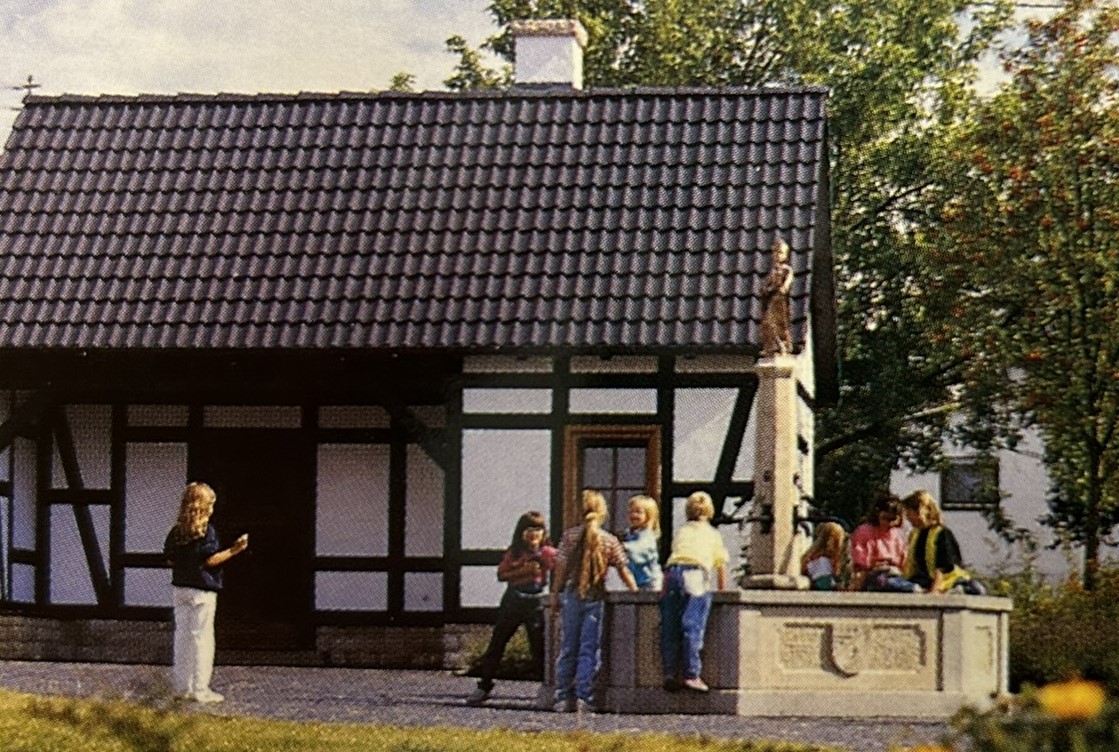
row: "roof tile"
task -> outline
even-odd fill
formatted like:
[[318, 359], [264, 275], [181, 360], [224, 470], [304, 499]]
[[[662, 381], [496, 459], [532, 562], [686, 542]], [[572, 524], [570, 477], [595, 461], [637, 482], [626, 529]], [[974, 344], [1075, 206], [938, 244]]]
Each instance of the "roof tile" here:
[[775, 233], [792, 245], [794, 269], [794, 336], [799, 347], [806, 337], [811, 260], [822, 204], [824, 91], [819, 90], [639, 89], [568, 94], [207, 96], [29, 97], [0, 159], [0, 308], [9, 315], [0, 346], [13, 348], [380, 347], [739, 347], [758, 340], [757, 296]]

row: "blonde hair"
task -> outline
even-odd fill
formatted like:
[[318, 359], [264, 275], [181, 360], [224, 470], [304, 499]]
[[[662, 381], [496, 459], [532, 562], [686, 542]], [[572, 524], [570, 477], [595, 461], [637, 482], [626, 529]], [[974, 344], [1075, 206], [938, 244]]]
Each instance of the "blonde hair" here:
[[607, 561], [600, 537], [601, 527], [607, 517], [607, 510], [605, 498], [601, 492], [585, 488], [582, 493], [582, 509], [584, 517], [584, 525], [583, 534], [573, 553], [573, 559], [576, 563], [576, 570], [571, 578], [580, 598], [586, 598], [590, 591], [601, 589], [607, 573]]
[[216, 494], [209, 485], [199, 482], [191, 482], [186, 486], [181, 501], [175, 528], [175, 538], [181, 544], [202, 538], [205, 534], [216, 499]]
[[661, 534], [659, 514], [659, 508], [655, 499], [646, 495], [635, 495], [629, 499], [628, 505], [630, 509], [637, 507], [644, 511], [646, 518], [646, 527], [651, 530], [658, 539]]
[[821, 556], [825, 556], [837, 564], [841, 561], [843, 555], [846, 533], [842, 526], [834, 522], [823, 522], [816, 527], [812, 545], [802, 558], [802, 565]]
[[931, 527], [942, 525], [942, 518], [940, 510], [936, 501], [928, 491], [922, 489], [914, 492], [905, 497], [901, 502], [902, 506], [906, 509], [915, 512], [919, 518], [923, 527]]
[[685, 512], [687, 520], [692, 521], [700, 520], [704, 519], [709, 520], [713, 518], [715, 513], [713, 501], [710, 495], [703, 491], [698, 491], [692, 493], [687, 499], [685, 505]]

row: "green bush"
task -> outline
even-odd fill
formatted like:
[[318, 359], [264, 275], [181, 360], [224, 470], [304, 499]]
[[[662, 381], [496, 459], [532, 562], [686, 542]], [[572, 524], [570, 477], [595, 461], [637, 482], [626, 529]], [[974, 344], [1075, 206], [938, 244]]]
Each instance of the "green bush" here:
[[1030, 566], [1015, 574], [1006, 574], [990, 579], [992, 594], [1012, 597], [1015, 605], [1010, 618], [1010, 682], [1012, 691], [1018, 691], [1025, 685], [1041, 686], [1076, 675], [1102, 682], [1112, 695], [1119, 695], [1119, 619], [1119, 567], [1112, 565], [1101, 568], [1095, 590], [1086, 592], [1075, 578], [1060, 584], [1045, 583]]
[[984, 713], [968, 707], [962, 710], [951, 720], [954, 732], [947, 744], [939, 749], [948, 752], [965, 749], [975, 752], [1113, 752], [1119, 748], [1119, 705], [1107, 700], [1101, 684], [1080, 679], [1072, 679], [1064, 682], [1046, 685], [1039, 690], [1028, 687], [1008, 704]]

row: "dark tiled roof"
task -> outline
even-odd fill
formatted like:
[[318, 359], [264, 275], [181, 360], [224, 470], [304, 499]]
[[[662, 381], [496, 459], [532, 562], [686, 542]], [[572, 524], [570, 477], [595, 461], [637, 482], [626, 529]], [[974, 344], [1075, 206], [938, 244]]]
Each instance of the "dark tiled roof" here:
[[824, 180], [825, 93], [818, 89], [757, 91], [636, 89], [555, 94], [355, 94], [268, 96], [29, 97], [0, 159], [0, 348], [416, 348], [575, 347], [738, 348], [759, 339], [756, 293], [769, 265], [769, 247], [778, 232], [794, 250], [794, 342], [806, 344], [813, 253], [826, 218]]

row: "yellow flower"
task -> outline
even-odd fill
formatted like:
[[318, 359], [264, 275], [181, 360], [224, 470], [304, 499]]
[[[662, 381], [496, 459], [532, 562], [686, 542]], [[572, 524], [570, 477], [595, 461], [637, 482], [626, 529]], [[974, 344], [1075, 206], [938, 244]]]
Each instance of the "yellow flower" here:
[[1065, 720], [1088, 720], [1098, 715], [1106, 699], [1106, 692], [1099, 683], [1076, 678], [1064, 682], [1048, 684], [1037, 691], [1038, 702], [1048, 713], [1057, 718]]

